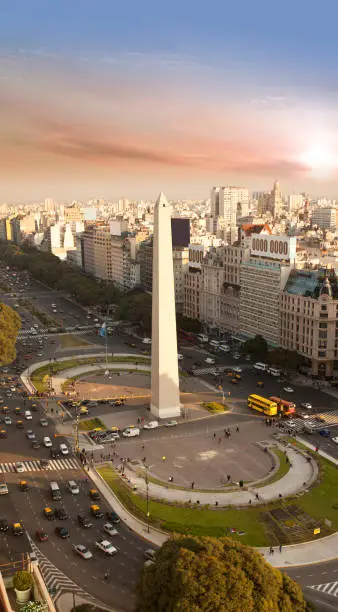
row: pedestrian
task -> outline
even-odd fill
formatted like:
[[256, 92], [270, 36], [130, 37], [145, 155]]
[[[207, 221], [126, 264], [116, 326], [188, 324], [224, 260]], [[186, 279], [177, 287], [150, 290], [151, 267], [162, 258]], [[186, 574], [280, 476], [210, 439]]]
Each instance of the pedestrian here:
[[191, 484], [191, 488], [193, 491], [195, 484], [194, 480]]
[[270, 546], [270, 551], [269, 551], [272, 556], [274, 554], [274, 550], [272, 546]]
[[239, 432], [239, 427], [237, 425], [236, 430], [236, 432]]
[[231, 475], [229, 473], [227, 476], [227, 480], [229, 483], [231, 479]]
[[259, 499], [259, 494], [257, 493], [256, 492], [255, 496], [258, 501]]
[[279, 498], [282, 498], [282, 494], [280, 492], [279, 494]]
[[216, 439], [216, 433], [213, 434], [213, 439]]
[[226, 437], [227, 433], [226, 427], [224, 430], [224, 439]]
[[104, 581], [107, 581], [109, 578], [109, 571], [106, 571], [104, 575]]
[[279, 549], [280, 554], [282, 551], [282, 544], [280, 544]]

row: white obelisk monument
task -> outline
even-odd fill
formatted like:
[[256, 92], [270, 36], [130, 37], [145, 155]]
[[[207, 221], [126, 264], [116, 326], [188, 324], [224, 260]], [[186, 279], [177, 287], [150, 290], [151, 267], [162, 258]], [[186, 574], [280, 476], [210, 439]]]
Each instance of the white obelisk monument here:
[[158, 418], [168, 418], [180, 416], [180, 405], [177, 342], [176, 328], [175, 297], [172, 250], [171, 219], [171, 208], [162, 192], [155, 205], [154, 214], [153, 249], [152, 309], [152, 359], [151, 382], [151, 413]]

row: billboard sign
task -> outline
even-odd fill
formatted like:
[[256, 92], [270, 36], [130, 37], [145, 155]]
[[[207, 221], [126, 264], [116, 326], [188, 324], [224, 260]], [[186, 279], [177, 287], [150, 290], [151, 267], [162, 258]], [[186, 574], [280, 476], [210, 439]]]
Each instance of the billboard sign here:
[[262, 235], [260, 234], [252, 234], [251, 239], [251, 243], [250, 254], [253, 256], [263, 257], [278, 260], [293, 261], [296, 257], [296, 237], [292, 236]]
[[201, 269], [201, 264], [202, 264], [205, 252], [205, 248], [204, 245], [200, 245], [190, 244], [189, 247], [189, 267], [192, 268]]

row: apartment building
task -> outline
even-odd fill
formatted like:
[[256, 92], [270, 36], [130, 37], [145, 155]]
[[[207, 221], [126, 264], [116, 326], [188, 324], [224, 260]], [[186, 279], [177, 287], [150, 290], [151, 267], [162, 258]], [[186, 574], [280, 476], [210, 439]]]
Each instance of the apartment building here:
[[284, 236], [264, 236], [252, 234], [251, 240], [250, 257], [241, 264], [240, 279], [240, 319], [239, 323], [241, 336], [245, 339], [261, 334], [271, 346], [280, 346], [280, 295], [284, 289], [291, 271], [295, 264], [296, 250], [296, 238]]
[[311, 365], [313, 375], [325, 378], [329, 378], [333, 376], [335, 364], [338, 368], [338, 286], [337, 277], [334, 271], [327, 272], [326, 270], [315, 271], [293, 270], [290, 275], [284, 290], [281, 295], [281, 346], [286, 349], [295, 350], [306, 358]]
[[318, 207], [313, 210], [312, 215], [312, 225], [316, 225], [322, 229], [327, 229], [336, 230], [338, 226], [338, 208], [334, 207]]

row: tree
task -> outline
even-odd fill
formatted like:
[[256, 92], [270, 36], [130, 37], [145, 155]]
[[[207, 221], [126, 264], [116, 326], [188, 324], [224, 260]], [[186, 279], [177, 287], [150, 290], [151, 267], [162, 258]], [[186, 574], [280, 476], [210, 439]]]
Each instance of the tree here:
[[0, 365], [5, 365], [14, 361], [16, 355], [15, 346], [18, 332], [21, 326], [21, 319], [17, 313], [10, 307], [0, 302]]
[[185, 331], [195, 333], [200, 333], [201, 331], [202, 325], [200, 321], [196, 319], [193, 319], [187, 318], [183, 316], [179, 313], [177, 313], [176, 318], [177, 327], [178, 329], [182, 329]]
[[267, 563], [260, 553], [229, 538], [220, 538], [184, 536], [174, 536], [164, 544], [156, 555], [155, 563], [143, 569], [137, 588], [137, 612], [244, 612], [304, 612], [310, 609], [304, 598], [301, 587], [289, 577]]
[[118, 319], [140, 324], [146, 332], [150, 332], [151, 328], [152, 308], [152, 299], [151, 295], [144, 293], [135, 294], [133, 293], [122, 297], [119, 306], [117, 315]]
[[266, 358], [268, 351], [268, 346], [266, 340], [260, 335], [256, 335], [255, 337], [248, 340], [244, 345], [244, 350], [251, 355], [254, 359], [262, 359]]
[[274, 364], [290, 370], [297, 370], [300, 366], [304, 364], [304, 359], [297, 351], [280, 348], [270, 351], [269, 357], [269, 361]]

